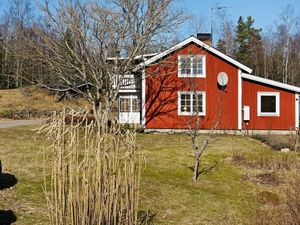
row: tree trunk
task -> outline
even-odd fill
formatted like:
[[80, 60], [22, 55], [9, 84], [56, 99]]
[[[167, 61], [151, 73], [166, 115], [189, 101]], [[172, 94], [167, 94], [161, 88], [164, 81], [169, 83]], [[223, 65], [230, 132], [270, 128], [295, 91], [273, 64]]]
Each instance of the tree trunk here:
[[197, 145], [198, 144], [196, 141], [195, 145], [196, 144], [194, 152], [194, 164], [193, 179], [192, 177], [193, 182], [196, 182], [197, 180], [199, 169], [199, 162], [200, 154], [199, 149]]
[[196, 157], [195, 155], [194, 166], [193, 179], [192, 177], [193, 182], [196, 182], [197, 180], [199, 168], [199, 157]]

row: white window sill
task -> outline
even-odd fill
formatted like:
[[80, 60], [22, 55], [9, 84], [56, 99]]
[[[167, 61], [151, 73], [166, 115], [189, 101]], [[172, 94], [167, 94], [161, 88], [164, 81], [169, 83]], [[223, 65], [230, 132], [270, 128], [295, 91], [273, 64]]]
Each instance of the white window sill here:
[[204, 112], [196, 114], [187, 112], [179, 112], [178, 115], [181, 116], [205, 116], [205, 113]]
[[279, 113], [258, 113], [257, 117], [258, 116], [263, 117], [279, 117], [280, 116]]
[[181, 78], [204, 78], [207, 76], [204, 74], [178, 74], [178, 77]]

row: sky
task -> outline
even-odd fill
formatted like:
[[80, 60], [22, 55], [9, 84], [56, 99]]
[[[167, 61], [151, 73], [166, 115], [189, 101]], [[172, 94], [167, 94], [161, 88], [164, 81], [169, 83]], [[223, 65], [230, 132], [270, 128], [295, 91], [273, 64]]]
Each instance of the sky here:
[[[258, 28], [262, 28], [264, 32], [267, 32], [270, 26], [274, 25], [275, 21], [278, 20], [279, 16], [284, 8], [289, 4], [293, 6], [295, 10], [296, 15], [300, 16], [300, 0], [221, 0], [217, 1], [213, 0], [176, 0], [176, 5], [184, 9], [197, 17], [201, 16], [207, 19], [205, 32], [210, 32], [211, 8], [220, 7], [229, 7], [224, 9], [229, 17], [235, 25], [240, 15], [246, 18], [248, 16], [252, 16], [255, 21], [254, 26]], [[216, 9], [214, 9], [214, 21], [217, 22]], [[191, 28], [190, 30], [187, 26], [184, 30], [186, 33], [191, 32]], [[217, 27], [217, 24], [213, 25]]]
[[[263, 32], [267, 32], [269, 28], [273, 25], [276, 20], [278, 20], [280, 14], [285, 6], [289, 4], [293, 6], [295, 10], [296, 15], [300, 15], [300, 0], [175, 0], [175, 7], [182, 9], [188, 13], [193, 15], [197, 18], [201, 17], [205, 20], [203, 32], [210, 32], [212, 10], [210, 9], [215, 8], [213, 12], [213, 17], [215, 22], [213, 26], [217, 32], [217, 24], [218, 26], [216, 7], [229, 7], [225, 9], [222, 9], [234, 23], [236, 25], [239, 16], [246, 17], [250, 15], [254, 18], [255, 21], [254, 26], [257, 28], [262, 28]], [[180, 36], [187, 37], [195, 34], [191, 25], [186, 23], [181, 29], [182, 35]], [[1, 15], [5, 7], [10, 0], [0, 0], [0, 15]], [[33, 5], [36, 1], [38, 2], [43, 0], [31, 0]]]

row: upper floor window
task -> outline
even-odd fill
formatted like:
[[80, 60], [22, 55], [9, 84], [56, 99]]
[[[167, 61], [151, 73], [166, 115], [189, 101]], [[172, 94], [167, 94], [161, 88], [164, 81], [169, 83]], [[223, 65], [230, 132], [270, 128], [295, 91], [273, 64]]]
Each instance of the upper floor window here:
[[205, 64], [206, 58], [204, 55], [179, 55], [178, 58], [178, 76], [181, 77], [204, 77], [206, 76], [206, 72], [205, 68], [206, 68]]
[[280, 93], [278, 92], [258, 92], [257, 95], [257, 102], [258, 116], [279, 116], [280, 114]]

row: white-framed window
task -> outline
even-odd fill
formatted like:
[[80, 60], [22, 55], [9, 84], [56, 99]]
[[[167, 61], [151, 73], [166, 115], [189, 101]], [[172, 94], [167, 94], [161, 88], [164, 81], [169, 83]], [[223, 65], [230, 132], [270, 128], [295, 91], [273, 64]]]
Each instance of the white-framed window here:
[[206, 77], [206, 59], [205, 55], [179, 55], [178, 58], [178, 76], [181, 77]]
[[206, 92], [198, 91], [195, 93], [196, 92], [191, 92], [181, 91], [183, 92], [178, 92], [178, 115], [205, 115], [206, 98], [205, 93]]
[[280, 114], [280, 93], [278, 92], [258, 92], [257, 95], [257, 115], [260, 116], [279, 116]]
[[119, 96], [119, 111], [122, 112], [140, 112], [140, 99], [135, 95], [125, 95], [123, 96]]

